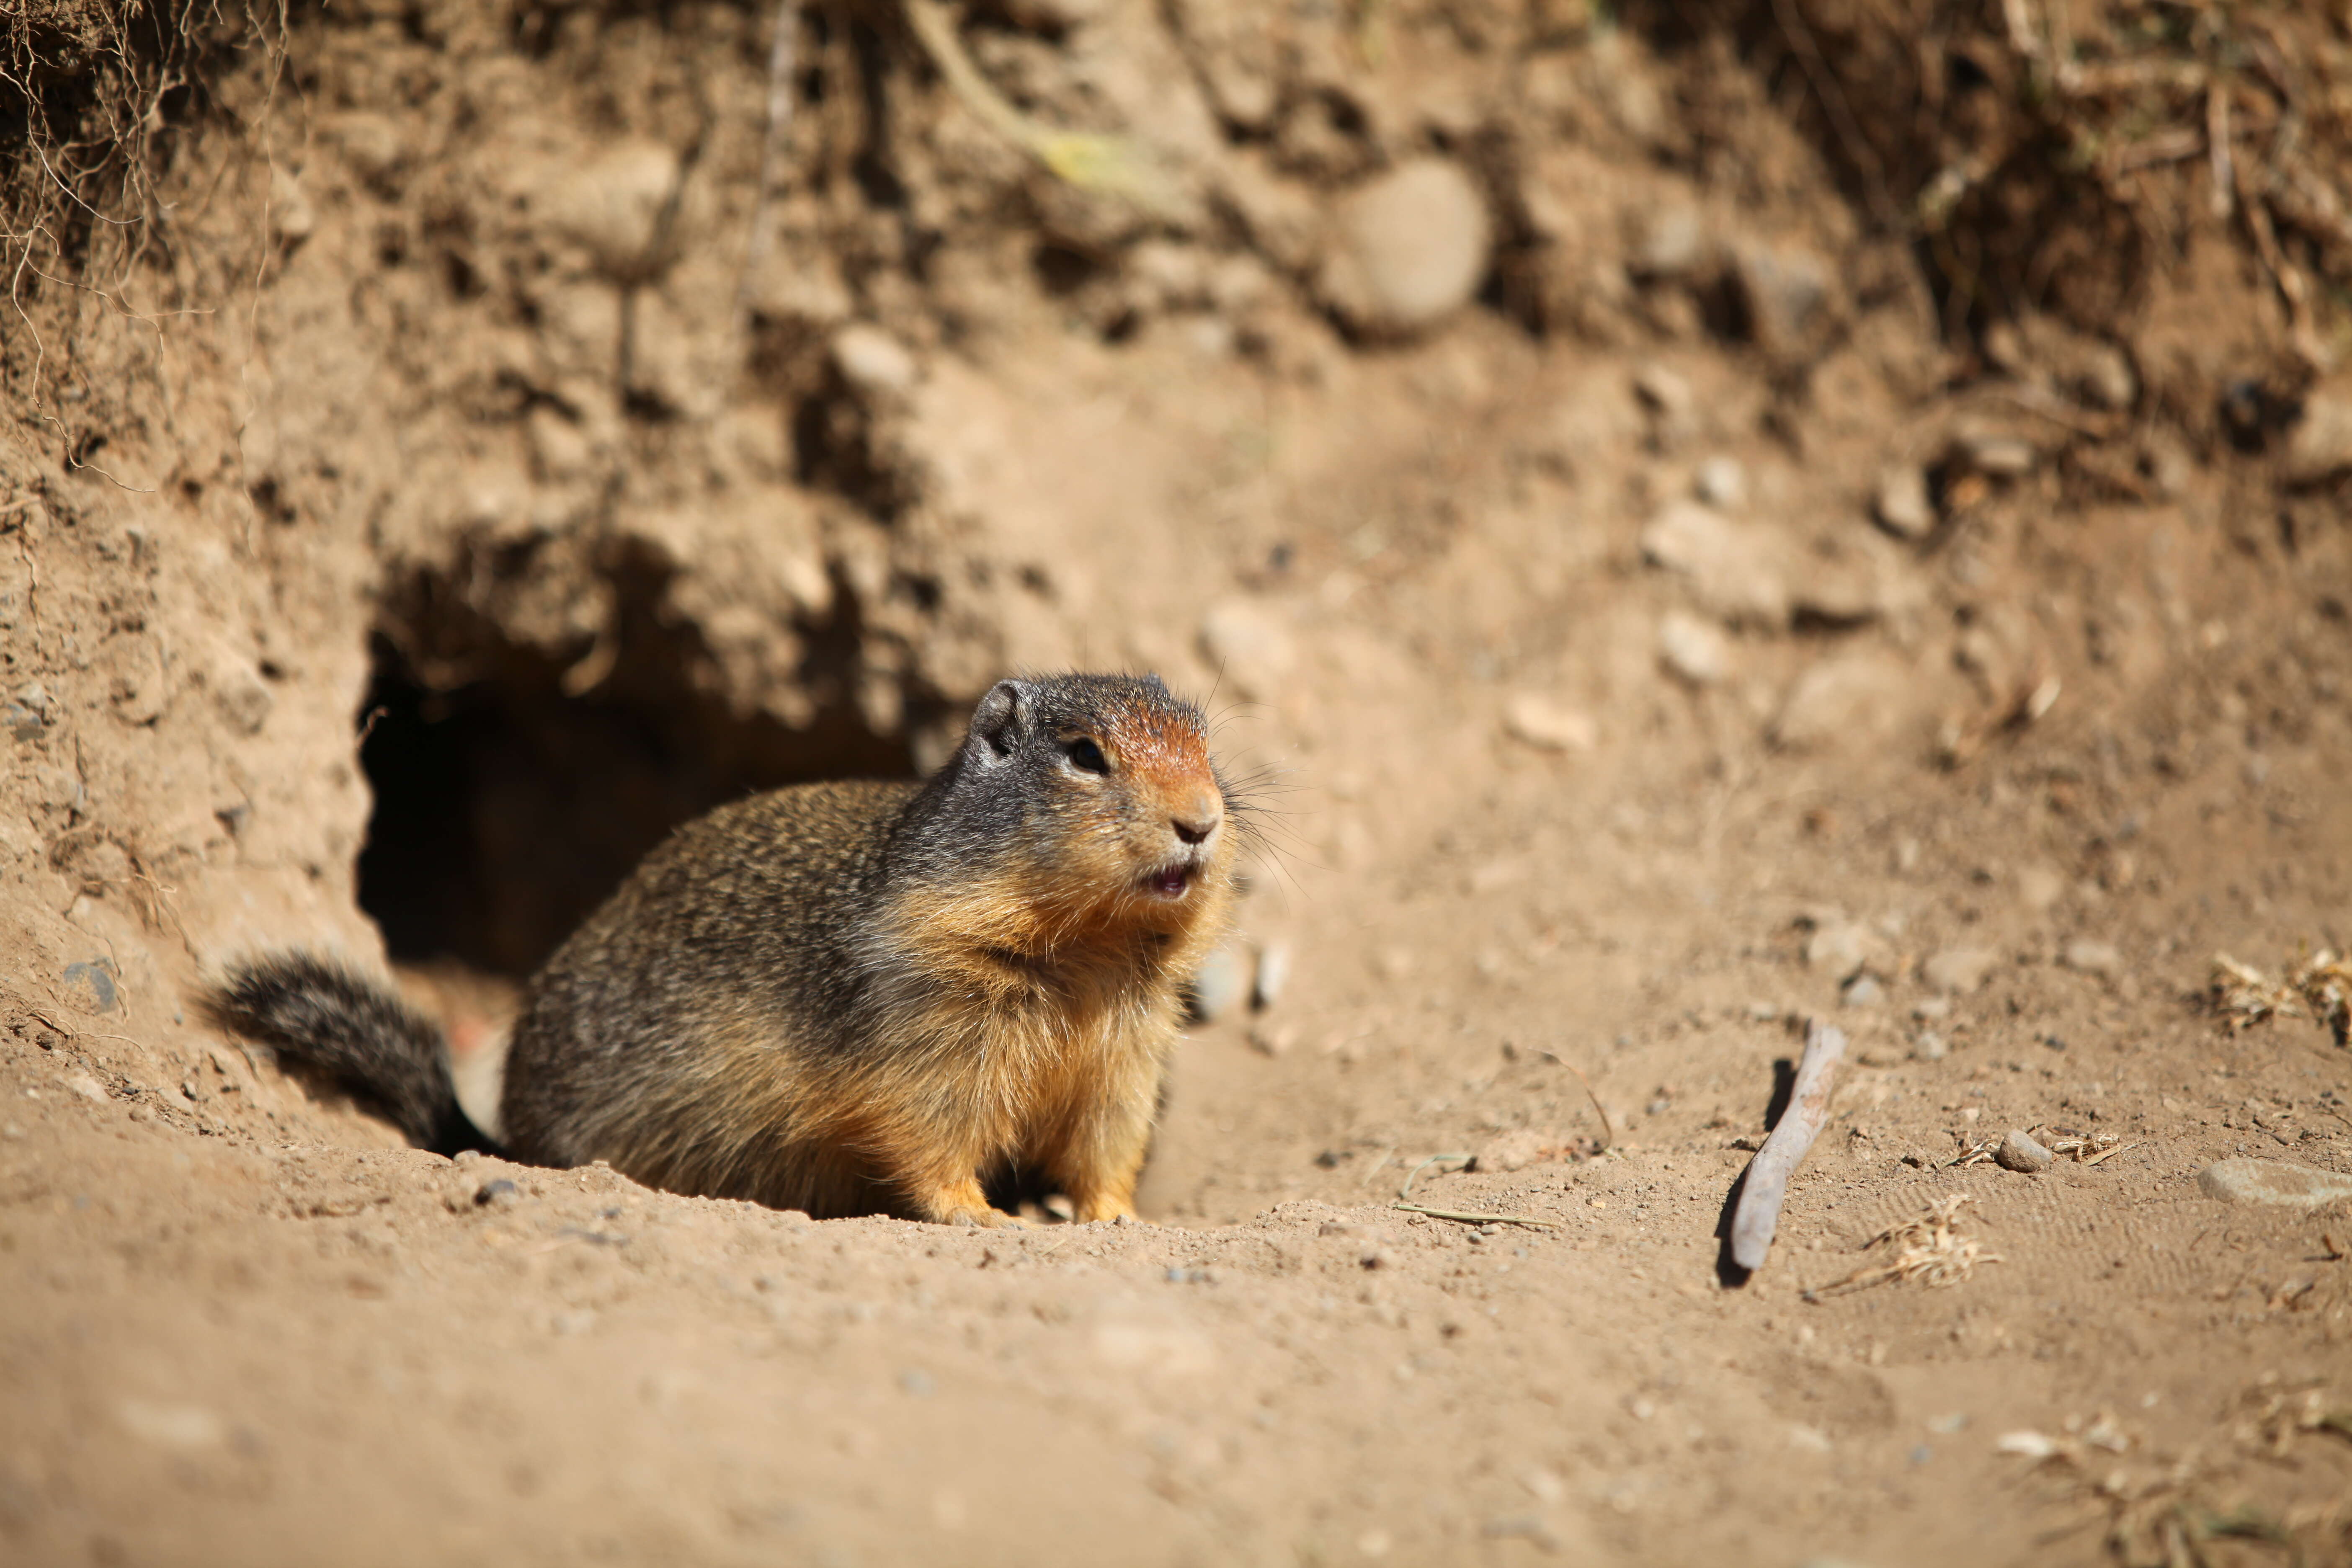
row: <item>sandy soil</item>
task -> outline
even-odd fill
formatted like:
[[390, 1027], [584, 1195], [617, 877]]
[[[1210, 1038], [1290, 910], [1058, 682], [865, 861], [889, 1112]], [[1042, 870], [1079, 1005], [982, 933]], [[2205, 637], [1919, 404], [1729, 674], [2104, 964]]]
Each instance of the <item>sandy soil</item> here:
[[[756, 200], [764, 24], [730, 12], [336, 15], [289, 40], [301, 110], [261, 112], [267, 73], [224, 76], [216, 96], [268, 134], [189, 139], [180, 288], [230, 279], [246, 308], [164, 331], [43, 295], [88, 390], [39, 380], [0, 462], [6, 754], [0, 797], [0, 1547], [34, 1563], [2327, 1563], [2352, 1559], [2352, 1206], [2223, 1202], [2197, 1175], [2237, 1157], [2352, 1176], [2352, 1057], [2309, 1016], [2231, 1027], [2209, 989], [2218, 952], [2272, 974], [2352, 941], [2352, 535], [2337, 469], [2310, 467], [2321, 415], [2234, 428], [2216, 390], [2277, 363], [2294, 323], [2242, 245], [2200, 229], [2104, 337], [2031, 312], [1984, 353], [1950, 343], [1902, 248], [1864, 238], [1827, 169], [1731, 57], [1571, 26], [1511, 45], [1480, 6], [1399, 11], [1400, 43], [1322, 47], [1306, 10], [1266, 54], [1236, 9], [1009, 5], [972, 48], [1033, 113], [1137, 128], [1192, 158], [1195, 216], [1124, 229], [984, 138], [898, 38], [821, 12], [803, 88], [868, 78], [872, 92], [816, 99], [769, 277], [739, 325], [739, 239]], [[1183, 1045], [1136, 1225], [976, 1234], [876, 1218], [830, 1222], [401, 1144], [380, 1119], [196, 1021], [189, 998], [225, 956], [282, 941], [440, 964], [436, 996], [471, 1019], [672, 822], [752, 784], [920, 765], [990, 676], [1019, 665], [1140, 664], [1208, 700], [1280, 850], [1255, 870], [1226, 991], [1282, 971], [1265, 1006], [1229, 994]], [[1332, 194], [1432, 150], [1472, 168], [1495, 226], [1480, 293], [1407, 332], [1351, 319]], [[1771, 1261], [1744, 1279], [1719, 1237], [1811, 1017], [1853, 1037], [1829, 1126], [1794, 1183]], [[1960, 1194], [1957, 1279], [1850, 1283], [1894, 1253], [1872, 1238]], [[1873, 521], [1889, 465], [1932, 481], [1916, 538]], [[1971, 1153], [2015, 1128], [2061, 1152], [2034, 1174]], [[1666, 257], [1656, 214], [1689, 211], [1698, 259]], [[623, 198], [653, 187], [681, 240]]]

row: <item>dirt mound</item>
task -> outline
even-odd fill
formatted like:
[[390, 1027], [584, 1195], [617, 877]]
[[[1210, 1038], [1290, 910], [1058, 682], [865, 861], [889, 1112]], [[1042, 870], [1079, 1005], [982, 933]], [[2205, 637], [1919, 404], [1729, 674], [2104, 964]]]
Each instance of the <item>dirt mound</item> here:
[[[2304, 8], [1896, 5], [1235, 4], [1219, 0], [735, 5], [350, 4], [268, 16], [89, 3], [25, 7], [0, 26], [9, 275], [0, 498], [0, 1536], [28, 1562], [346, 1559], [1449, 1561], [1919, 1555], [2344, 1561], [2346, 1226], [2337, 1210], [2225, 1206], [2196, 1173], [2225, 1156], [2352, 1170], [2344, 1053], [2307, 1017], [2231, 1028], [2207, 998], [2216, 949], [2276, 981], [2347, 946], [2352, 398], [2343, 381], [2345, 29]], [[397, 1146], [383, 1122], [200, 1026], [183, 1002], [208, 964], [288, 941], [408, 961], [466, 1047], [521, 975], [677, 820], [757, 786], [931, 764], [997, 673], [1066, 664], [1149, 667], [1219, 705], [1223, 751], [1269, 773], [1279, 833], [1183, 1058], [1143, 1198], [1164, 1228], [1049, 1226], [1013, 1238], [800, 1217]], [[1804, 1015], [1834, 1015], [1855, 1040], [1832, 1128], [1795, 1183], [1776, 1261], [1745, 1283], [1719, 1268], [1717, 1222]], [[1979, 1245], [1954, 1284], [1852, 1283], [1933, 1203]], [[2012, 1127], [2057, 1153], [2040, 1175], [1990, 1163]]]

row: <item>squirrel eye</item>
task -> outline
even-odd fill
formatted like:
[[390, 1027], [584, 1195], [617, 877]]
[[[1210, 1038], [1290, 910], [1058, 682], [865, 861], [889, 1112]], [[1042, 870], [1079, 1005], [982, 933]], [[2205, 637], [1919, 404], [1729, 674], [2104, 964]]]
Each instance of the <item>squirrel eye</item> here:
[[1100, 774], [1108, 774], [1110, 771], [1110, 765], [1105, 754], [1095, 741], [1087, 737], [1080, 737], [1067, 743], [1066, 753], [1071, 763], [1080, 769]]

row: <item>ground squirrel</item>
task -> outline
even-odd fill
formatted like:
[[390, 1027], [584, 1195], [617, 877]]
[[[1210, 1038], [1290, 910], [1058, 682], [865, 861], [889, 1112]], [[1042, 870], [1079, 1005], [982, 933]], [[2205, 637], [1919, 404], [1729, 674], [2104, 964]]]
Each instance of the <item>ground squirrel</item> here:
[[[979, 702], [961, 748], [927, 784], [835, 783], [787, 788], [721, 807], [677, 829], [561, 948], [529, 985], [506, 1067], [500, 1139], [517, 1158], [563, 1167], [600, 1160], [649, 1185], [832, 1215], [881, 1211], [949, 1224], [1017, 1224], [983, 1196], [983, 1182], [1023, 1170], [1068, 1196], [1080, 1221], [1129, 1216], [1177, 1023], [1179, 987], [1227, 929], [1244, 803], [1215, 770], [1202, 713], [1150, 677], [1076, 675], [1001, 681]], [[419, 1143], [449, 1149], [468, 1139], [438, 1029], [383, 986], [310, 954], [291, 952], [236, 965], [207, 998], [216, 1020], [371, 1090]]]

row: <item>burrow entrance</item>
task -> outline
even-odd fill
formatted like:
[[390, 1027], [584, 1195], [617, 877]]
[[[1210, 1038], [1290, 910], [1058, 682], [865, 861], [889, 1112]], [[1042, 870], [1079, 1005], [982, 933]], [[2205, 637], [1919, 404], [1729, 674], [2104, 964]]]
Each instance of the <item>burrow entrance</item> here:
[[398, 962], [455, 961], [477, 972], [526, 977], [673, 827], [719, 805], [763, 789], [829, 777], [914, 777], [914, 760], [904, 740], [875, 735], [849, 704], [823, 708], [808, 729], [792, 730], [768, 716], [740, 716], [694, 679], [702, 658], [698, 638], [651, 614], [658, 584], [637, 583], [625, 594], [611, 668], [584, 693], [565, 691], [567, 664], [515, 642], [429, 580], [399, 595], [373, 642], [373, 680], [362, 713], [362, 760], [375, 802], [358, 869], [359, 899]]

